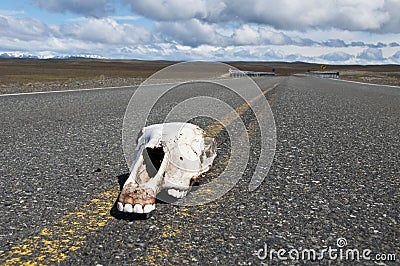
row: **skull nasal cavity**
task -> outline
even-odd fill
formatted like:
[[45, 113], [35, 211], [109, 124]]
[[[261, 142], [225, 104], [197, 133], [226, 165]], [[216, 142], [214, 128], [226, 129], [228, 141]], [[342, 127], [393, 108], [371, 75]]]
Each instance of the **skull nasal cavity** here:
[[164, 152], [162, 147], [157, 147], [155, 148], [146, 148], [146, 149], [143, 153], [144, 161], [146, 168], [146, 170], [150, 178], [153, 178], [157, 173], [159, 169], [164, 158], [165, 153]]

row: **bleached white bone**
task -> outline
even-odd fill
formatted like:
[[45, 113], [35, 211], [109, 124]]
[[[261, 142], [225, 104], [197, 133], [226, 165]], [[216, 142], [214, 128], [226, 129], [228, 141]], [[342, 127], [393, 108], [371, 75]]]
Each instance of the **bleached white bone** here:
[[[134, 152], [132, 166], [132, 172], [124, 185], [117, 205], [119, 210], [126, 212], [132, 211], [136, 213], [150, 212], [155, 209], [155, 197], [161, 190], [166, 189], [168, 194], [175, 197], [180, 198], [184, 197], [189, 189], [192, 181], [197, 179], [204, 173], [211, 169], [213, 161], [216, 156], [214, 139], [206, 136], [204, 131], [198, 126], [188, 123], [165, 123], [148, 126], [142, 129], [142, 135], [138, 138], [138, 142]], [[161, 160], [159, 168], [155, 169], [151, 161], [150, 152], [157, 154], [156, 158]]]

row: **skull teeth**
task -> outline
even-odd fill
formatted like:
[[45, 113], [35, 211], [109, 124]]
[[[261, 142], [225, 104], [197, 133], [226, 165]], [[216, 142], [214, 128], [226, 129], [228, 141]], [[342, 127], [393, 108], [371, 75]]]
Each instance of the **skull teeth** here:
[[168, 189], [167, 193], [171, 196], [175, 197], [176, 198], [182, 198], [186, 196], [187, 192], [188, 191], [184, 191], [173, 189]]
[[124, 208], [124, 212], [132, 213], [133, 212], [132, 205], [130, 204], [125, 204]]
[[122, 212], [124, 211], [124, 205], [120, 202], [118, 202], [117, 205], [118, 210]]
[[133, 211], [135, 213], [143, 213], [143, 210], [142, 205], [138, 204], [135, 204]]
[[155, 210], [155, 204], [151, 204], [153, 205], [145, 205], [145, 206], [143, 210], [144, 213], [149, 213], [154, 210]]
[[119, 202], [117, 204], [117, 209], [122, 212], [129, 213], [139, 213], [137, 214], [149, 213], [155, 210], [156, 209], [155, 204], [148, 204], [143, 207], [142, 206], [141, 204], [136, 204], [133, 206], [131, 206], [133, 205], [128, 203], [124, 205], [123, 203]]

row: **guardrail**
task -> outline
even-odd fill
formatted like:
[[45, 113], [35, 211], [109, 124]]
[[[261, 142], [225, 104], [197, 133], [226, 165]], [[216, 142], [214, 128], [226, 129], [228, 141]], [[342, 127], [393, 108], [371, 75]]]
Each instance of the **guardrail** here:
[[326, 78], [339, 78], [339, 72], [309, 72], [305, 75], [310, 76], [314, 76]]
[[229, 69], [229, 73], [231, 77], [235, 77], [250, 76], [270, 76], [275, 76], [275, 72], [263, 72], [247, 71], [237, 70]]

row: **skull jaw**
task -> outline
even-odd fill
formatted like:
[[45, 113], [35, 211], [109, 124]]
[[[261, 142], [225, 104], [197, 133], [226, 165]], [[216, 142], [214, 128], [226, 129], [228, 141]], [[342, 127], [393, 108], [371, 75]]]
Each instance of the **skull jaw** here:
[[122, 212], [135, 213], [148, 213], [155, 210], [156, 195], [162, 190], [166, 190], [168, 195], [180, 199], [186, 196], [190, 189], [190, 182], [186, 184], [177, 185], [173, 180], [168, 180], [171, 182], [164, 182], [166, 181], [163, 177], [162, 182], [159, 182], [156, 177], [143, 184], [138, 184], [134, 182], [130, 176], [125, 183], [119, 197], [118, 202], [118, 210]]
[[142, 164], [143, 160], [141, 159], [137, 162], [142, 166], [135, 167], [136, 171], [133, 171], [125, 183], [121, 192], [119, 198], [117, 205], [119, 211], [131, 213], [148, 213], [155, 210], [156, 195], [160, 192], [161, 188], [161, 184], [163, 180], [163, 174], [168, 163], [168, 159], [166, 155], [159, 170], [153, 178], [146, 178], [148, 181], [142, 184], [138, 184], [138, 172], [143, 173], [143, 166]]
[[155, 197], [156, 193], [155, 192], [152, 188], [142, 187], [136, 184], [132, 183], [128, 183], [124, 185], [123, 189], [120, 194], [119, 198], [119, 202], [127, 204], [135, 205], [136, 204], [140, 204], [144, 206], [148, 204], [154, 204], [155, 202]]

